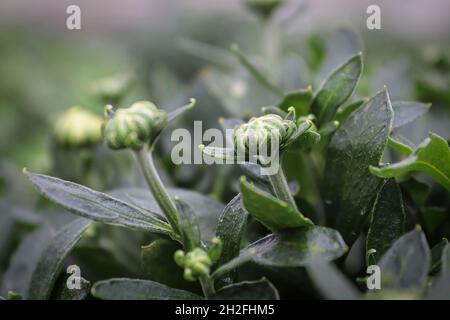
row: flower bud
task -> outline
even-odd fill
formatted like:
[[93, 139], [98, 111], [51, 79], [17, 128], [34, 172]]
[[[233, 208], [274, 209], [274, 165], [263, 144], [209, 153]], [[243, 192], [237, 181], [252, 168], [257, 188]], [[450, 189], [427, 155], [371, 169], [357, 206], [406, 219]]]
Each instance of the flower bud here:
[[184, 268], [184, 278], [189, 281], [195, 281], [199, 277], [208, 275], [210, 271], [210, 267], [212, 266], [212, 262], [206, 251], [200, 248], [197, 248], [186, 254], [183, 251], [179, 250], [175, 253], [174, 257], [176, 262], [179, 266]]
[[98, 143], [101, 141], [101, 130], [102, 118], [78, 106], [74, 106], [64, 113], [56, 122], [54, 128], [54, 135], [56, 142], [62, 146], [69, 148], [89, 147]]
[[[279, 145], [278, 150], [284, 144], [295, 131], [297, 127], [294, 121], [282, 118], [281, 116], [274, 114], [268, 114], [260, 117], [252, 118], [248, 122], [235, 127], [233, 132], [233, 136], [235, 151], [239, 155], [245, 155], [246, 159], [247, 159], [251, 156], [261, 155], [260, 154], [264, 149], [269, 157], [272, 148], [273, 138], [276, 138]], [[254, 155], [250, 155], [251, 152], [258, 152]]]
[[117, 109], [115, 112], [110, 105], [105, 108], [105, 114], [107, 118], [103, 125], [103, 135], [108, 145], [112, 149], [122, 149], [129, 148], [137, 150], [141, 149], [145, 144], [152, 143], [167, 124], [167, 116], [166, 112], [157, 108], [153, 103], [146, 101], [139, 101], [127, 108]]
[[219, 259], [221, 255], [222, 251], [222, 240], [221, 242], [220, 238], [214, 237], [211, 242], [212, 242], [212, 244], [208, 251], [208, 255], [212, 262], [217, 262]]

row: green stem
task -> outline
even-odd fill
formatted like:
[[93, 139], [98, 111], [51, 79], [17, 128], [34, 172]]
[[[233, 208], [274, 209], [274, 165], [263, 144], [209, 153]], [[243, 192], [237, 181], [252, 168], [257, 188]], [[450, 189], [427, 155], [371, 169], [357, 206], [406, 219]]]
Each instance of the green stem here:
[[204, 294], [206, 298], [208, 298], [212, 295], [215, 294], [214, 282], [210, 277], [204, 276], [205, 277], [200, 277], [200, 283]]
[[276, 174], [268, 176], [270, 182], [272, 187], [275, 194], [279, 199], [284, 201], [291, 205], [293, 208], [297, 210], [297, 206], [293, 197], [289, 189], [288, 184], [281, 166], [281, 163]]
[[159, 176], [155, 167], [151, 153], [144, 148], [134, 152], [137, 159], [142, 170], [147, 183], [155, 199], [160, 207], [164, 213], [169, 223], [172, 227], [175, 233], [179, 234], [179, 214], [177, 209], [170, 197]]

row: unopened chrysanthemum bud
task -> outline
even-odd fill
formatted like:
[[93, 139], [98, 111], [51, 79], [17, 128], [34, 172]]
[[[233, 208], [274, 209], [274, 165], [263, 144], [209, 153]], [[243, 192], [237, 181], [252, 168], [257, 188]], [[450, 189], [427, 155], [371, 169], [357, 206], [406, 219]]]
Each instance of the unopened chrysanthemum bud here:
[[102, 118], [78, 106], [72, 107], [57, 120], [54, 127], [54, 134], [55, 140], [59, 145], [70, 148], [88, 147], [96, 144], [101, 141], [101, 130]]
[[157, 108], [153, 103], [146, 101], [140, 101], [135, 103], [128, 108], [122, 108], [114, 111], [110, 105], [105, 108], [105, 114], [107, 118], [103, 125], [103, 135], [109, 147], [113, 149], [121, 149], [130, 148], [135, 150], [139, 150], [145, 145], [153, 142], [162, 130], [167, 125], [167, 116], [166, 112]]
[[119, 102], [125, 95], [127, 91], [131, 86], [132, 78], [127, 74], [120, 74], [100, 79], [94, 82], [91, 87], [92, 92], [105, 104], [115, 104]]
[[197, 248], [186, 254], [180, 250], [176, 251], [174, 257], [175, 261], [180, 267], [184, 268], [184, 278], [189, 281], [195, 281], [199, 277], [208, 275], [211, 267], [213, 263], [206, 251], [200, 248]]
[[222, 251], [222, 241], [219, 239], [221, 238], [214, 237], [211, 241], [212, 243], [208, 251], [208, 255], [212, 261], [213, 263], [218, 261], [221, 255]]
[[245, 2], [248, 7], [264, 18], [268, 18], [277, 7], [283, 3], [283, 0], [246, 0]]
[[249, 157], [249, 153], [256, 152], [258, 156], [264, 150], [268, 156], [272, 148], [272, 143], [279, 143], [278, 148], [280, 148], [290, 137], [296, 130], [297, 127], [295, 122], [288, 119], [284, 119], [280, 116], [275, 114], [269, 114], [259, 117], [250, 119], [249, 122], [242, 124], [234, 128], [233, 136], [235, 151], [240, 155], [245, 155], [246, 159]]

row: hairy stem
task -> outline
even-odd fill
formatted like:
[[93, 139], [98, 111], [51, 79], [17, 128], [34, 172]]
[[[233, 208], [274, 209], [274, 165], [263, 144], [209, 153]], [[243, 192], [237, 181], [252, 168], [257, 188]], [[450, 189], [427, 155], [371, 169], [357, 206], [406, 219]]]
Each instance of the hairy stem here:
[[297, 206], [293, 197], [289, 189], [289, 187], [283, 171], [281, 165], [280, 165], [278, 170], [276, 174], [268, 176], [270, 182], [273, 190], [277, 198], [286, 202], [290, 205], [295, 209], [297, 209]]
[[141, 149], [135, 152], [135, 155], [142, 170], [147, 183], [155, 199], [162, 210], [164, 212], [165, 216], [175, 232], [179, 234], [179, 214], [177, 209], [174, 203], [171, 199], [158, 174], [153, 161], [152, 155], [144, 148]]

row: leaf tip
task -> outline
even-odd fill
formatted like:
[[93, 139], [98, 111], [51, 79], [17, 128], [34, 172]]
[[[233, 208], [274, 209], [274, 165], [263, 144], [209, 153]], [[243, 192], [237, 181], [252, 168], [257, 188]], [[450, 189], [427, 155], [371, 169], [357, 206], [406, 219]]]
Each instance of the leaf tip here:
[[230, 50], [233, 52], [238, 52], [239, 50], [239, 45], [238, 47], [237, 43], [231, 43], [230, 46]]
[[190, 108], [193, 108], [196, 104], [197, 100], [194, 98], [190, 98]]
[[313, 89], [312, 85], [308, 85], [306, 88], [306, 90], [307, 92], [312, 94], [313, 90]]
[[420, 224], [416, 224], [415, 227], [415, 231], [420, 232], [422, 231], [422, 226]]
[[22, 172], [23, 175], [28, 175], [28, 169], [25, 167], [23, 167]]

